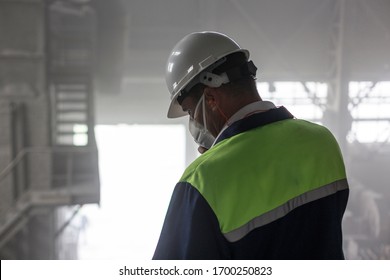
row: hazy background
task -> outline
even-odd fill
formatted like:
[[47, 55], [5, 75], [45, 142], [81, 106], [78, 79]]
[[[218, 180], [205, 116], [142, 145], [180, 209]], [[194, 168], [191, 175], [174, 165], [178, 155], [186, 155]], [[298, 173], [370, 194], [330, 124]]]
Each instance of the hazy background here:
[[[73, 156], [89, 153], [85, 148], [98, 148], [98, 182], [94, 181], [94, 196], [77, 196], [73, 203], [61, 202], [48, 210], [34, 213], [43, 219], [32, 220], [17, 228], [17, 237], [7, 236], [7, 242], [0, 243], [0, 255], [5, 258], [12, 258], [109, 259], [128, 258], [151, 259], [173, 188], [185, 168], [198, 154], [186, 126], [188, 118], [167, 119], [166, 114], [170, 99], [164, 80], [166, 60], [172, 47], [183, 37], [191, 32], [209, 30], [226, 33], [250, 52], [250, 57], [258, 68], [257, 82], [260, 95], [278, 105], [284, 105], [297, 117], [323, 124], [331, 130], [339, 141], [344, 157], [351, 190], [349, 203], [344, 220], [344, 244], [346, 257], [350, 259], [390, 259], [390, 4], [389, 0], [122, 0], [0, 1], [0, 156], [0, 171], [8, 168], [18, 154], [18, 149], [11, 147], [17, 134], [9, 132], [11, 127], [18, 127], [18, 117], [11, 123], [11, 107], [23, 103], [26, 122], [19, 130], [26, 129], [25, 138], [28, 147], [53, 147], [54, 158], [47, 161], [41, 152], [27, 172], [31, 181], [43, 180], [49, 191], [53, 188], [53, 181], [37, 175], [46, 172], [54, 178], [63, 171], [70, 176], [65, 162], [84, 162], [82, 157], [64, 157], [64, 146], [72, 149]], [[87, 92], [90, 103], [72, 110], [71, 117], [84, 108], [89, 110], [81, 112], [90, 120], [85, 124], [74, 120], [66, 136], [55, 132], [58, 127], [64, 128], [65, 124], [54, 120], [60, 113], [55, 110], [55, 96], [74, 89]], [[0, 219], [7, 215], [8, 202], [17, 196], [11, 187], [11, 175], [23, 182], [21, 172], [7, 171], [0, 174], [0, 189], [2, 196]], [[41, 246], [30, 234], [39, 228], [34, 223], [48, 221], [48, 216], [52, 221], [44, 229], [52, 245]], [[33, 254], [38, 250], [49, 250], [50, 254]], [[28, 240], [22, 251], [19, 240]], [[82, 174], [85, 168], [74, 163]], [[49, 216], [54, 208], [56, 217]]]

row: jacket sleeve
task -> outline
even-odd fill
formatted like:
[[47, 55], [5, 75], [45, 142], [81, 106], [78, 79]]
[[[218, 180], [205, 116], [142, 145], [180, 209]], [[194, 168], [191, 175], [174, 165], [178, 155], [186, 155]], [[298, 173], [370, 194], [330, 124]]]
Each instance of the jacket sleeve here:
[[176, 260], [181, 259], [229, 259], [230, 256], [228, 243], [220, 231], [218, 221], [214, 213], [208, 203], [198, 191], [188, 183], [178, 183], [174, 190], [161, 233], [153, 258], [154, 260], [172, 259]]

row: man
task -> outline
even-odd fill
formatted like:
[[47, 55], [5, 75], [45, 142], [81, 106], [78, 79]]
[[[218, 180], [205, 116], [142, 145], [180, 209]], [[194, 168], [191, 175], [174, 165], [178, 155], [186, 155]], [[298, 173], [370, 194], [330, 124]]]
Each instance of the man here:
[[348, 198], [348, 186], [342, 157], [338, 145], [331, 133], [324, 127], [305, 121], [296, 119], [283, 107], [276, 107], [270, 102], [262, 101], [257, 91], [255, 81], [256, 67], [249, 59], [249, 52], [225, 35], [213, 32], [200, 32], [187, 35], [173, 49], [167, 63], [166, 81], [172, 98], [168, 114], [169, 119], [189, 114], [189, 130], [200, 147], [201, 155], [186, 169], [173, 193], [159, 241], [153, 259], [343, 259], [341, 222]]

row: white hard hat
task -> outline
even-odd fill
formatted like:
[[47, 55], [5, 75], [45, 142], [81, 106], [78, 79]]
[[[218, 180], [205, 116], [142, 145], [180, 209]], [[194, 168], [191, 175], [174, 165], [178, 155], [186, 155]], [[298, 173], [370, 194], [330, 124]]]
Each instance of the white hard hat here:
[[181, 91], [199, 74], [208, 67], [227, 55], [237, 52], [243, 52], [248, 60], [249, 54], [248, 50], [242, 49], [232, 38], [220, 33], [207, 31], [205, 32], [198, 32], [189, 34], [179, 41], [172, 50], [168, 59], [166, 67], [166, 73], [165, 78], [168, 89], [171, 95], [171, 101], [168, 113], [168, 118], [176, 118], [186, 115], [187, 113], [183, 111], [176, 98], [181, 94]]

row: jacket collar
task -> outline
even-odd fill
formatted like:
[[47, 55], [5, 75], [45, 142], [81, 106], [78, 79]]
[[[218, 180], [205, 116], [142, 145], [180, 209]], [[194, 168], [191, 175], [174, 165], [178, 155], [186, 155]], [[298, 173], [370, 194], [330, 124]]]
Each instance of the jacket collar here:
[[283, 120], [295, 118], [285, 107], [281, 106], [281, 107], [270, 109], [264, 112], [256, 113], [242, 119], [238, 120], [233, 123], [228, 127], [222, 131], [215, 141], [213, 145], [215, 145], [221, 141], [236, 135], [250, 130], [259, 127], [275, 122]]

